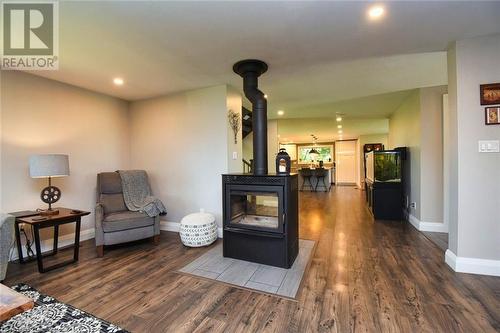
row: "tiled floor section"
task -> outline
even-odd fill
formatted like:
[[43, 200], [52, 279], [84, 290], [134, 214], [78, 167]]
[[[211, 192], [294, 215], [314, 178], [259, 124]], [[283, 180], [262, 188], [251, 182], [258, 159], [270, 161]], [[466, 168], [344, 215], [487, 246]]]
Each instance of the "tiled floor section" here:
[[290, 269], [285, 269], [228, 258], [222, 257], [222, 243], [216, 246], [181, 269], [179, 270], [182, 272], [239, 286], [292, 298], [295, 298], [314, 246], [314, 241], [301, 239], [299, 242], [299, 254], [294, 263]]

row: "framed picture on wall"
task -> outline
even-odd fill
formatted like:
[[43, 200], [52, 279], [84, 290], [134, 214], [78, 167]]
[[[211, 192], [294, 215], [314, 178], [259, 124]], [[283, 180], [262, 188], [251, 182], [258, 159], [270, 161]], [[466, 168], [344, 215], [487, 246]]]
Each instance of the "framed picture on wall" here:
[[485, 110], [485, 124], [488, 125], [500, 125], [500, 106], [496, 106], [498, 107], [486, 107]]
[[481, 105], [487, 105], [500, 104], [500, 83], [495, 83], [491, 84], [484, 84], [480, 85], [480, 101]]

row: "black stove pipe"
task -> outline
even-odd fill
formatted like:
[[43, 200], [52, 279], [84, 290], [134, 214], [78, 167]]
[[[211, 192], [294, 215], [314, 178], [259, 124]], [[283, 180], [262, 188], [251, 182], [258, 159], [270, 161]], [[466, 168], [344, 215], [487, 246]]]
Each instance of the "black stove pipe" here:
[[253, 173], [256, 175], [268, 175], [267, 144], [267, 102], [263, 92], [258, 89], [258, 77], [267, 71], [268, 67], [264, 61], [250, 59], [237, 62], [233, 67], [234, 72], [243, 77], [243, 88], [245, 95], [252, 104], [253, 149]]

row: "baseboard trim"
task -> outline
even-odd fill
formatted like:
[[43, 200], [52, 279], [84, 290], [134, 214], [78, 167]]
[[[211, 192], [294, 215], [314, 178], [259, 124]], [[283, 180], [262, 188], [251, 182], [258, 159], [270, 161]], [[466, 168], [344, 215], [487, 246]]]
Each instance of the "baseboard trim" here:
[[[179, 222], [161, 221], [160, 224], [160, 230], [166, 231], [177, 232], [177, 234], [180, 230], [180, 224]], [[217, 230], [218, 238], [223, 238], [223, 234], [221, 226], [220, 228], [219, 226]]]
[[437, 232], [448, 233], [448, 227], [447, 225], [443, 223], [429, 222], [425, 222], [421, 221], [414, 216], [410, 214], [408, 214], [408, 219], [411, 224], [418, 230], [420, 231]]
[[[58, 249], [69, 246], [74, 244], [75, 233], [71, 233], [69, 234], [59, 236], [58, 243]], [[85, 241], [91, 239], [95, 237], [95, 228], [85, 229], [80, 232], [80, 242]], [[48, 238], [50, 239], [45, 239], [41, 241], [41, 247], [42, 253], [50, 252], [53, 248], [53, 238]], [[18, 260], [19, 258], [16, 245], [15, 244], [11, 250], [10, 257], [10, 261]], [[23, 243], [22, 249], [23, 253], [23, 257], [26, 258], [27, 254], [24, 244]], [[33, 243], [32, 248], [35, 253], [36, 251], [35, 246]]]
[[445, 253], [445, 261], [455, 272], [475, 274], [495, 276], [500, 276], [500, 260], [494, 260], [474, 258], [463, 257], [459, 257], [454, 254], [449, 248]]

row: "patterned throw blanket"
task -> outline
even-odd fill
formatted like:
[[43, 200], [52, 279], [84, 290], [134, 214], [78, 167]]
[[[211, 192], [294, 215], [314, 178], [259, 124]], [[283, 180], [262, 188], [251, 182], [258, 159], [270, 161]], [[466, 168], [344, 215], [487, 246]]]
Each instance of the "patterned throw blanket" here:
[[124, 200], [127, 207], [130, 211], [139, 211], [144, 212], [151, 217], [166, 214], [166, 209], [161, 200], [153, 196], [151, 190], [146, 172], [143, 170], [119, 170], [119, 172], [122, 182]]

